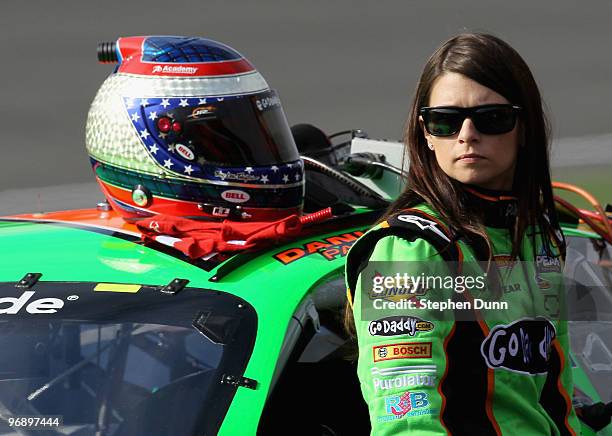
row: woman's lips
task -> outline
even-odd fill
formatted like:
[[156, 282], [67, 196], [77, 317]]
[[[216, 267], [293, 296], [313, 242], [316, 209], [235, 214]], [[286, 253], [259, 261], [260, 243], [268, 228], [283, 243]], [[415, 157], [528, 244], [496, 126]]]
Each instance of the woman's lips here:
[[470, 163], [477, 162], [481, 160], [485, 159], [484, 156], [478, 154], [472, 153], [467, 153], [469, 154], [464, 154], [459, 156], [456, 160], [465, 163]]

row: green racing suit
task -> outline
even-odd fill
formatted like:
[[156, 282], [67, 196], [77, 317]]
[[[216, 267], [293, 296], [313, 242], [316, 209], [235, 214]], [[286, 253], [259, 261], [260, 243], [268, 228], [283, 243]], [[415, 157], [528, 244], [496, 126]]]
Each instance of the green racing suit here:
[[[483, 272], [476, 268], [477, 255], [473, 248], [460, 239], [453, 254], [443, 253], [438, 243], [450, 234], [437, 213], [424, 203], [400, 212], [369, 230], [351, 248], [347, 256], [347, 294], [353, 310], [359, 352], [357, 373], [364, 399], [368, 405], [373, 436], [411, 434], [494, 435], [498, 434], [543, 435], [565, 435], [580, 434], [578, 420], [571, 401], [573, 386], [569, 356], [568, 322], [560, 315], [563, 311], [561, 235], [549, 235], [554, 253], [547, 257], [542, 246], [543, 234], [536, 232], [536, 258], [528, 230], [521, 247], [518, 262], [509, 262], [512, 246], [507, 222], [516, 203], [506, 198], [474, 194], [485, 209], [486, 230], [492, 244], [495, 263], [502, 279], [497, 300], [507, 302], [507, 309], [489, 308], [481, 302], [497, 301], [491, 292], [474, 288], [463, 292], [414, 285], [414, 278], [423, 271], [474, 276]], [[400, 286], [397, 277], [389, 283], [396, 285], [374, 289], [375, 276], [392, 276], [398, 271], [411, 273], [413, 280]], [[392, 304], [408, 300], [416, 303], [410, 307]], [[461, 313], [470, 313], [470, 318], [460, 319]], [[459, 261], [455, 267], [449, 266], [452, 259]], [[432, 237], [426, 237], [427, 231], [438, 233]], [[409, 228], [399, 228], [409, 222]]]

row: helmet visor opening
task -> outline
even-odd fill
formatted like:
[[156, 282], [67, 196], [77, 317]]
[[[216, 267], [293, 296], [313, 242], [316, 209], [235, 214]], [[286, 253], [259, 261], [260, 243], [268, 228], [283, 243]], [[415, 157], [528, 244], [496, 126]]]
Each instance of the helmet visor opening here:
[[160, 107], [153, 128], [157, 130], [157, 137], [163, 139], [170, 148], [187, 147], [189, 155], [200, 164], [210, 164], [224, 166], [268, 165], [297, 160], [299, 155], [289, 128], [279, 99], [274, 91], [267, 91], [258, 94], [224, 98], [182, 99], [183, 104], [166, 110]]

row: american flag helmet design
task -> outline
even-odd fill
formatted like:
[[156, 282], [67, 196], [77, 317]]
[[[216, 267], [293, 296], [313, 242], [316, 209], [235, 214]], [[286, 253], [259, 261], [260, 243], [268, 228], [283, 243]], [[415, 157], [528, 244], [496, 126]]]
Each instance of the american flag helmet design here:
[[218, 42], [202, 38], [149, 36], [120, 38], [114, 43], [104, 43], [98, 53], [102, 62], [119, 62], [114, 72], [104, 81], [92, 104], [87, 118], [86, 145], [97, 180], [110, 203], [125, 219], [132, 220], [161, 213], [197, 218], [220, 218], [262, 220], [275, 219], [301, 212], [304, 192], [304, 169], [278, 97], [251, 63], [235, 50]]

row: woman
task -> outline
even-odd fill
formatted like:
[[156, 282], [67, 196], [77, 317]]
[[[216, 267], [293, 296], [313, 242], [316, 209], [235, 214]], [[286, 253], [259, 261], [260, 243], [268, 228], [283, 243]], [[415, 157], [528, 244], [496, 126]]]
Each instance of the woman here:
[[[390, 207], [383, 218], [352, 247], [347, 257], [347, 320], [356, 333], [359, 350], [358, 371], [362, 392], [369, 408], [373, 434], [451, 434], [455, 435], [536, 434], [579, 434], [579, 425], [571, 403], [573, 385], [568, 357], [569, 343], [566, 323], [558, 316], [563, 300], [559, 285], [565, 244], [556, 219], [551, 186], [548, 153], [549, 130], [542, 109], [540, 93], [530, 71], [520, 55], [504, 41], [487, 34], [466, 33], [448, 40], [427, 61], [416, 91], [404, 138], [410, 165], [406, 189]], [[375, 277], [408, 272], [413, 278], [438, 266], [442, 260], [449, 261], [444, 268], [453, 277], [478, 274], [474, 261], [489, 261], [487, 288], [462, 290], [457, 285], [445, 294], [443, 289], [395, 280], [381, 291]], [[472, 303], [443, 311], [421, 304], [426, 300]], [[476, 310], [476, 301], [506, 301], [508, 310]], [[422, 301], [415, 306], [383, 306], [383, 302]]]

